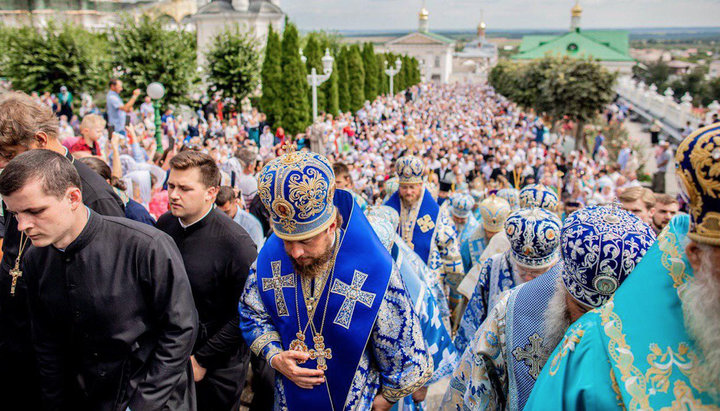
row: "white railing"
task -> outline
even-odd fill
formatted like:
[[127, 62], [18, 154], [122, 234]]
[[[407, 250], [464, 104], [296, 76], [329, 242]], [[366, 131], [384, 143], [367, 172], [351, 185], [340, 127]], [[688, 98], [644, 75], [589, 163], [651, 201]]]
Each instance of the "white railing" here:
[[642, 82], [636, 81], [629, 77], [622, 77], [618, 79], [615, 89], [618, 94], [633, 105], [659, 120], [665, 125], [674, 128], [678, 133], [686, 127], [687, 122], [690, 122], [690, 126], [693, 130], [703, 123], [708, 125], [714, 113], [718, 113], [720, 105], [716, 100], [709, 105], [705, 116], [699, 115], [693, 112], [692, 97], [688, 92], [681, 97], [681, 102], [677, 103], [673, 98], [674, 94], [673, 90], [668, 88], [661, 95], [654, 84], [648, 86]]

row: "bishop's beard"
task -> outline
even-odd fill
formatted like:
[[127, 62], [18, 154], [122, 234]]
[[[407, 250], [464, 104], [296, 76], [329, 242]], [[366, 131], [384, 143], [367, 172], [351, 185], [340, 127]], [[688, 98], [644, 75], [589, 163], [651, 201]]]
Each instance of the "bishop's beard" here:
[[548, 357], [560, 342], [571, 323], [566, 300], [566, 291], [562, 280], [558, 277], [553, 295], [544, 314], [544, 347], [546, 351]]
[[701, 246], [700, 267], [688, 281], [685, 288], [680, 294], [685, 324], [690, 335], [694, 340], [702, 355], [699, 375], [702, 386], [709, 389], [712, 395], [716, 400], [720, 400], [720, 280], [713, 277], [716, 262], [712, 261], [712, 253], [705, 246]]
[[327, 249], [319, 256], [310, 260], [307, 264], [301, 264], [292, 257], [289, 256], [296, 273], [305, 278], [318, 278], [322, 276], [327, 268], [328, 264], [333, 256], [333, 246], [329, 245]]

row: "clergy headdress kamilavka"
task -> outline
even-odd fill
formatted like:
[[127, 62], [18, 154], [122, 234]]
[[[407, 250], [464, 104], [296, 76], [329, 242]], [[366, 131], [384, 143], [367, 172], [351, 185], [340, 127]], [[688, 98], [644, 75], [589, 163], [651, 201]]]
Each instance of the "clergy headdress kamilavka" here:
[[681, 142], [675, 154], [676, 171], [689, 204], [690, 224], [688, 235], [692, 240], [709, 245], [720, 246], [720, 122], [697, 130]]
[[561, 221], [556, 215], [544, 209], [536, 207], [522, 209], [512, 213], [505, 223], [505, 230], [510, 244], [511, 256], [518, 265], [529, 268], [547, 268], [556, 263], [560, 255], [559, 248], [560, 243]]
[[494, 194], [492, 194], [480, 203], [479, 209], [482, 219], [482, 223], [485, 231], [494, 232], [498, 232], [503, 229], [506, 220], [511, 211], [510, 206], [505, 199], [498, 197]]
[[450, 210], [452, 214], [456, 217], [461, 218], [466, 218], [470, 216], [472, 212], [475, 202], [472, 196], [468, 194], [462, 193], [455, 193], [450, 200]]
[[519, 193], [519, 204], [520, 208], [524, 208], [539, 207], [547, 210], [551, 212], [557, 212], [559, 202], [557, 194], [553, 190], [546, 186], [541, 184], [532, 184], [523, 188]]
[[482, 201], [485, 197], [485, 195], [484, 190], [472, 189], [471, 188], [470, 193], [471, 195], [477, 204]]
[[513, 188], [505, 188], [500, 190], [496, 194], [497, 196], [506, 200], [510, 206], [511, 210], [513, 211], [517, 210], [520, 206], [519, 205], [519, 193], [517, 189]]
[[336, 208], [333, 203], [335, 188], [335, 178], [333, 170], [327, 158], [317, 153], [290, 151], [270, 161], [263, 169], [258, 179], [258, 193], [262, 202], [270, 214], [273, 230], [278, 237], [285, 240], [302, 240], [313, 237], [328, 227], [336, 219]]
[[395, 167], [397, 175], [399, 179], [399, 184], [410, 184], [421, 183], [423, 182], [423, 178], [425, 166], [423, 162], [420, 158], [411, 155], [407, 155], [397, 160]]
[[595, 308], [605, 303], [613, 294], [632, 271], [655, 241], [655, 232], [637, 217], [614, 204], [610, 206], [593, 206], [584, 208], [570, 214], [565, 221], [561, 233], [561, 250], [564, 266], [562, 278], [568, 292], [575, 300], [588, 307]]

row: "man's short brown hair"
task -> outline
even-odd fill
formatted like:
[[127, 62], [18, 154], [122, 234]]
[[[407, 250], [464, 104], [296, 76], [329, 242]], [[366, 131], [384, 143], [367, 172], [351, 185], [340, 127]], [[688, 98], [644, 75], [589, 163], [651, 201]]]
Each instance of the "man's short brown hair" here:
[[25, 93], [19, 92], [12, 92], [5, 95], [0, 101], [0, 147], [7, 146], [21, 145], [27, 147], [31, 144], [38, 133], [43, 132], [50, 138], [57, 138], [59, 126], [58, 119], [49, 106], [35, 101]]
[[220, 185], [221, 179], [221, 175], [218, 167], [213, 159], [207, 154], [201, 152], [190, 150], [182, 151], [170, 160], [170, 165], [172, 169], [183, 170], [187, 170], [193, 168], [198, 168], [200, 172], [203, 184], [208, 187], [215, 187]]
[[662, 193], [655, 193], [654, 196], [656, 204], [665, 205], [676, 204], [678, 200], [674, 197], [668, 194]]
[[635, 186], [624, 189], [618, 195], [618, 200], [623, 203], [633, 202], [638, 200], [642, 200], [647, 209], [654, 207], [655, 203], [655, 197], [653, 192], [649, 189], [642, 187], [638, 186]]
[[222, 206], [226, 205], [229, 201], [234, 201], [236, 198], [235, 192], [232, 187], [228, 186], [221, 186], [216, 197], [215, 205]]
[[349, 168], [345, 163], [339, 162], [337, 162], [332, 165], [335, 176], [337, 178], [340, 176], [349, 175]]

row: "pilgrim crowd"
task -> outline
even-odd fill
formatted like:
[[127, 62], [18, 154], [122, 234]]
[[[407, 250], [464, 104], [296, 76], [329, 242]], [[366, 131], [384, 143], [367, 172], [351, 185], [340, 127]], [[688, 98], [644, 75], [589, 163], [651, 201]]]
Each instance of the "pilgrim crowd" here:
[[[121, 80], [111, 79], [104, 108], [83, 95], [77, 105], [66, 88], [56, 95], [9, 92], [0, 97], [0, 194], [2, 198], [2, 262], [0, 266], [0, 408], [10, 410], [305, 410], [382, 410], [719, 409], [720, 400], [720, 122], [687, 133], [681, 142], [658, 141], [650, 150], [658, 167], [650, 183], [639, 182], [643, 159], [630, 141], [607, 142], [602, 133], [594, 133], [588, 149], [577, 145], [571, 121], [552, 123], [511, 103], [488, 86], [421, 84], [394, 96], [380, 96], [354, 113], [323, 114], [303, 133], [293, 136], [270, 126], [265, 115], [254, 108], [209, 95], [196, 109], [158, 111], [137, 89], [125, 100]], [[609, 105], [601, 117], [610, 126], [628, 121], [628, 107], [619, 102]], [[676, 174], [682, 192], [677, 197], [666, 193], [665, 180]], [[440, 396], [428, 396], [428, 387], [443, 387]]]

